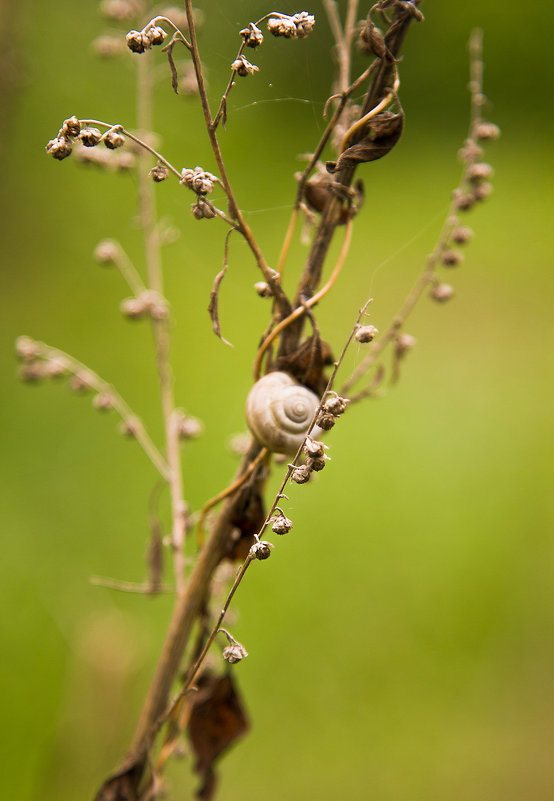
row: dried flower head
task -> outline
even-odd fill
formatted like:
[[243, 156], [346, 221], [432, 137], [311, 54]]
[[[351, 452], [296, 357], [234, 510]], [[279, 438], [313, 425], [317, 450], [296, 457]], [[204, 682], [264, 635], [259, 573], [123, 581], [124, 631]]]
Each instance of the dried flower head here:
[[236, 72], [238, 76], [245, 77], [248, 75], [259, 71], [258, 67], [249, 62], [242, 54], [235, 59], [231, 65], [231, 69]]
[[64, 120], [60, 133], [64, 137], [69, 137], [74, 138], [78, 136], [81, 130], [81, 124], [79, 120], [76, 115]]
[[72, 151], [72, 142], [64, 137], [57, 137], [57, 138], [50, 140], [46, 146], [46, 152], [53, 156], [56, 160], [62, 160], [68, 157]]
[[311, 468], [306, 464], [302, 464], [304, 465], [295, 466], [290, 476], [291, 480], [298, 484], [303, 484], [308, 482], [310, 477], [311, 472]]
[[304, 11], [293, 15], [292, 19], [296, 27], [296, 29], [298, 38], [303, 38], [309, 35], [313, 30], [315, 23], [315, 17]]
[[479, 162], [473, 164], [468, 167], [466, 174], [468, 180], [475, 183], [487, 180], [492, 177], [494, 172], [492, 167], [489, 163]]
[[101, 132], [97, 128], [93, 127], [86, 127], [81, 130], [79, 137], [80, 142], [86, 147], [93, 147], [97, 145], [100, 141], [102, 137]]
[[201, 198], [199, 197], [196, 202], [197, 203], [192, 204], [191, 209], [192, 214], [197, 220], [204, 219], [212, 219], [217, 216], [216, 212], [210, 204]]
[[323, 430], [330, 430], [335, 424], [336, 420], [334, 415], [328, 412], [322, 411], [318, 416], [316, 422], [317, 426]]
[[329, 448], [323, 442], [315, 440], [311, 437], [307, 436], [303, 448], [304, 452], [308, 457], [313, 458], [318, 458], [323, 457], [325, 450]]
[[451, 238], [454, 243], [458, 245], [463, 245], [468, 243], [472, 238], [474, 234], [473, 230], [466, 226], [457, 225], [453, 230], [451, 234]]
[[273, 532], [279, 535], [283, 535], [287, 533], [291, 530], [293, 526], [293, 522], [288, 518], [280, 510], [279, 513], [273, 518], [272, 527]]
[[198, 166], [193, 169], [187, 168], [182, 168], [180, 182], [199, 195], [205, 195], [209, 194], [213, 191], [214, 185], [217, 181], [217, 177]]
[[492, 183], [484, 181], [477, 184], [473, 187], [472, 194], [476, 201], [482, 201], [488, 198], [492, 192], [493, 188]]
[[477, 125], [475, 132], [475, 135], [478, 140], [486, 141], [487, 140], [494, 140], [498, 139], [501, 133], [500, 128], [496, 124], [488, 122], [482, 122]]
[[188, 440], [193, 439], [201, 435], [204, 429], [202, 421], [190, 415], [180, 412], [177, 422], [177, 432], [180, 440]]
[[156, 46], [160, 46], [164, 41], [167, 35], [165, 31], [159, 26], [153, 26], [145, 30], [145, 34], [148, 38], [151, 45]]
[[223, 649], [222, 655], [225, 660], [232, 664], [240, 661], [244, 658], [248, 656], [248, 653], [244, 647], [240, 643], [236, 642], [230, 644]]
[[111, 393], [105, 391], [97, 394], [93, 398], [93, 406], [100, 411], [108, 411], [112, 409], [114, 405], [114, 399]]
[[33, 339], [27, 336], [21, 336], [16, 339], [15, 346], [16, 354], [19, 359], [25, 361], [34, 361], [40, 354], [40, 347]]
[[310, 469], [316, 472], [323, 470], [326, 465], [326, 461], [330, 458], [324, 455], [320, 457], [308, 458], [306, 462]]
[[454, 202], [455, 208], [459, 211], [467, 211], [471, 209], [475, 204], [475, 196], [471, 193], [466, 193], [459, 189], [454, 190]]
[[268, 558], [271, 554], [272, 544], [266, 541], [256, 541], [251, 547], [250, 552], [251, 556], [259, 560], [264, 560]]
[[416, 346], [417, 340], [412, 335], [405, 333], [400, 333], [396, 339], [395, 344], [395, 351], [397, 356], [401, 356], [410, 351]]
[[442, 254], [441, 260], [443, 265], [447, 267], [455, 267], [462, 263], [464, 257], [462, 253], [456, 250], [450, 249], [446, 249]]
[[142, 31], [131, 30], [126, 36], [126, 42], [127, 46], [132, 52], [140, 54], [144, 52], [151, 47], [151, 42], [147, 34]]
[[243, 38], [245, 45], [251, 48], [255, 48], [263, 43], [263, 35], [261, 31], [255, 23], [250, 23], [247, 28], [240, 31], [240, 36]]
[[106, 147], [111, 150], [114, 150], [121, 147], [125, 144], [125, 139], [123, 135], [118, 131], [113, 129], [106, 132], [103, 138], [103, 142]]
[[355, 333], [354, 337], [358, 343], [367, 343], [372, 342], [375, 337], [379, 332], [377, 328], [373, 325], [368, 325], [364, 326], [359, 326]]
[[98, 243], [93, 253], [93, 257], [100, 265], [109, 266], [117, 262], [119, 254], [119, 248], [115, 240], [107, 239]]
[[267, 23], [268, 30], [276, 37], [282, 37], [291, 39], [296, 38], [304, 38], [312, 32], [315, 24], [315, 17], [304, 11], [294, 14], [293, 16], [281, 15], [277, 18], [270, 18]]
[[323, 405], [323, 410], [328, 413], [336, 417], [344, 413], [348, 404], [348, 400], [333, 392], [325, 401]]
[[454, 294], [454, 290], [452, 286], [448, 284], [444, 283], [440, 283], [433, 288], [431, 292], [431, 297], [436, 301], [442, 303], [447, 301], [451, 299]]
[[263, 281], [259, 281], [254, 284], [254, 288], [259, 296], [264, 298], [271, 297], [273, 293], [272, 294], [271, 288], [267, 282]]
[[154, 182], [161, 182], [165, 180], [169, 175], [169, 170], [166, 165], [161, 162], [159, 162], [149, 171], [149, 175]]

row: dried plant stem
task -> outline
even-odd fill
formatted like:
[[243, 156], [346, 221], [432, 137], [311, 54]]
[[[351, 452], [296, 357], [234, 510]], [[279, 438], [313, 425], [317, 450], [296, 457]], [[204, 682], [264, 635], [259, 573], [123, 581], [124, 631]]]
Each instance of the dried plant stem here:
[[315, 294], [301, 306], [296, 308], [289, 316], [279, 322], [265, 338], [256, 355], [253, 368], [253, 373], [255, 381], [259, 378], [261, 371], [261, 366], [264, 354], [278, 335], [296, 320], [306, 313], [308, 309], [315, 305], [328, 293], [335, 283], [346, 259], [350, 246], [353, 226], [351, 217], [346, 222], [345, 234], [340, 253], [334, 268], [326, 284]]
[[[303, 440], [287, 470], [264, 522], [256, 536], [256, 541], [260, 541], [283, 497], [285, 488], [302, 453], [306, 441], [314, 427], [318, 416], [323, 407], [323, 402], [331, 391], [338, 371], [343, 361], [349, 346], [359, 325], [360, 320], [365, 312], [371, 300], [368, 300], [359, 312], [356, 321], [349, 334], [338, 359], [334, 364], [333, 369], [321, 398], [321, 401], [314, 415]], [[211, 645], [219, 631], [232, 600], [250, 565], [255, 558], [251, 550], [238, 571], [234, 581], [225, 601], [200, 654], [189, 671], [185, 683], [177, 698], [171, 705], [165, 716], [173, 709], [178, 699], [188, 692], [194, 683]]]
[[227, 196], [232, 217], [237, 221], [237, 228], [244, 237], [254, 256], [257, 264], [267, 282], [270, 286], [276, 301], [281, 311], [285, 315], [290, 312], [290, 303], [281, 286], [277, 272], [269, 267], [255, 239], [240, 210], [232, 189], [226, 170], [209, 104], [197, 42], [196, 31], [191, 0], [185, 0], [185, 8], [188, 22], [191, 45], [191, 53], [208, 136], [217, 165], [222, 185]]
[[[173, 378], [169, 358], [169, 321], [165, 319], [152, 319], [162, 409], [165, 431], [167, 461], [169, 466], [169, 483], [172, 512], [172, 526], [171, 543], [174, 560], [174, 568], [177, 594], [183, 593], [185, 568], [184, 545], [187, 523], [187, 507], [184, 501], [178, 430], [174, 409]], [[139, 215], [144, 238], [145, 256], [149, 288], [163, 297], [164, 292], [160, 245], [157, 227], [154, 187], [148, 176], [147, 155], [141, 151], [139, 158], [138, 183]], [[153, 87], [148, 54], [137, 60], [137, 121], [141, 131], [151, 131]]]

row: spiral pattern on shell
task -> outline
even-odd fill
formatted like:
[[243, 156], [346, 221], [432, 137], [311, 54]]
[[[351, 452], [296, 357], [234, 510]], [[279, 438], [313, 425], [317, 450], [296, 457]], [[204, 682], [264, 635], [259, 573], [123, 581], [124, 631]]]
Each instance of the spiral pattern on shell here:
[[[286, 372], [272, 372], [259, 379], [249, 392], [246, 404], [246, 415], [248, 426], [257, 439], [266, 447], [274, 452], [289, 454], [294, 454], [303, 442], [310, 423], [320, 403], [317, 395], [299, 383]], [[316, 426], [313, 436], [318, 436], [321, 431]]]

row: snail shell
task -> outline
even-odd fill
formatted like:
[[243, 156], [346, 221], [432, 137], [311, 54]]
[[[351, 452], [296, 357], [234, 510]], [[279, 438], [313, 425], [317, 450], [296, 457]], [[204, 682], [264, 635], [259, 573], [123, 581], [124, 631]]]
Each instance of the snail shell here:
[[[302, 443], [315, 413], [319, 406], [320, 401], [317, 395], [299, 383], [287, 373], [277, 371], [269, 373], [257, 381], [249, 392], [246, 404], [246, 415], [248, 426], [257, 439], [271, 451], [286, 454], [294, 454]], [[312, 436], [317, 437], [322, 431], [315, 426]]]

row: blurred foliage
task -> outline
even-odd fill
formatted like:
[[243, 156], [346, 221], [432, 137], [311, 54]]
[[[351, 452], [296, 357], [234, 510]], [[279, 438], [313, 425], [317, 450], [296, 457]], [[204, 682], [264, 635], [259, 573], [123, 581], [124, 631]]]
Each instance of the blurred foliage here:
[[[442, 801], [550, 801], [554, 791], [553, 745], [552, 450], [551, 400], [552, 184], [551, 112], [543, 97], [553, 13], [552, 6], [468, 2], [422, 4], [428, 20], [410, 32], [401, 73], [407, 132], [391, 156], [359, 171], [366, 183], [366, 205], [357, 221], [347, 270], [317, 313], [323, 336], [339, 349], [364, 298], [373, 296], [372, 321], [382, 329], [401, 303], [432, 247], [460, 171], [454, 156], [467, 128], [467, 36], [476, 23], [485, 29], [486, 91], [505, 136], [487, 152], [496, 170], [494, 197], [467, 218], [477, 234], [463, 267], [448, 276], [458, 295], [443, 308], [423, 300], [407, 327], [419, 344], [405, 365], [401, 382], [385, 399], [351, 409], [329, 437], [333, 462], [312, 486], [293, 489], [288, 509], [296, 527], [248, 577], [235, 602], [233, 630], [251, 654], [236, 670], [255, 729], [223, 762], [223, 796], [229, 801], [259, 798]], [[148, 326], [122, 321], [117, 304], [127, 293], [118, 275], [95, 266], [90, 255], [99, 239], [116, 235], [141, 267], [133, 177], [99, 173], [45, 157], [43, 147], [69, 114], [134, 124], [133, 60], [96, 62], [88, 44], [103, 28], [94, 4], [28, 2], [3, 10], [3, 36], [10, 39], [9, 72], [4, 74], [2, 173], [2, 444], [0, 519], [4, 536], [0, 573], [3, 598], [2, 645], [3, 790], [6, 798], [51, 800], [88, 798], [126, 745], [165, 630], [171, 598], [143, 599], [89, 586], [91, 573], [141, 581], [147, 537], [146, 504], [155, 476], [137, 446], [118, 437], [112, 417], [102, 417], [62, 385], [24, 386], [17, 382], [12, 340], [23, 332], [65, 349], [112, 381], [160, 437], [157, 391]], [[244, 428], [243, 409], [254, 351], [269, 310], [251, 288], [258, 276], [245, 245], [231, 241], [231, 265], [220, 294], [223, 332], [236, 346], [228, 350], [212, 335], [206, 309], [212, 280], [221, 265], [225, 229], [215, 221], [194, 222], [182, 190], [169, 181], [158, 188], [160, 211], [183, 231], [165, 255], [167, 291], [175, 312], [174, 361], [178, 402], [205, 421], [205, 436], [184, 449], [186, 495], [194, 509], [226, 485], [236, 464], [226, 445], [231, 434]], [[296, 156], [315, 146], [332, 74], [330, 39], [319, 3], [317, 32], [304, 42], [268, 41], [254, 59], [262, 70], [235, 88], [222, 141], [236, 193], [270, 262], [276, 259], [295, 189]], [[178, 165], [213, 167], [196, 102], [172, 94], [167, 75], [159, 86], [155, 110], [164, 153]], [[222, 92], [237, 44], [236, 30], [269, 6], [241, 0], [231, 3], [202, 3], [208, 20], [200, 40], [213, 99]], [[296, 242], [287, 278], [292, 286], [305, 250]], [[175, 783], [190, 786], [188, 763], [173, 766]], [[348, 354], [344, 375], [362, 359], [361, 346]]]

